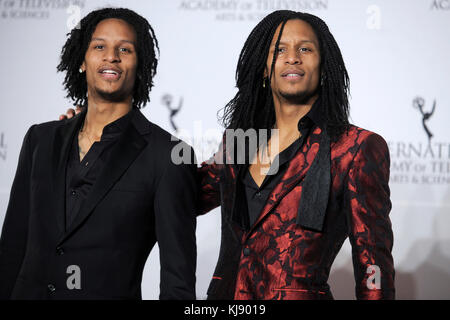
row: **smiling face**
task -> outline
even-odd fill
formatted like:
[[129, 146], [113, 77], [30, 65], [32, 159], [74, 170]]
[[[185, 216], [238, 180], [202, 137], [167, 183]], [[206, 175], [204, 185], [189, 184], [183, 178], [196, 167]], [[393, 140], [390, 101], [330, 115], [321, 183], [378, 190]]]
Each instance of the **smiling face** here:
[[[280, 41], [271, 81], [271, 86], [274, 99], [283, 100], [299, 104], [308, 103], [317, 97], [317, 90], [320, 78], [320, 55], [319, 42], [315, 33], [310, 25], [302, 20], [296, 19], [287, 21], [284, 27]], [[281, 28], [281, 24], [277, 29], [272, 40], [266, 65], [264, 76], [266, 77], [270, 76], [270, 70], [272, 63], [275, 46]]]
[[85, 55], [85, 59], [81, 67], [82, 71], [86, 71], [86, 77], [89, 97], [97, 96], [107, 101], [116, 102], [122, 102], [131, 99], [135, 82], [138, 59], [136, 49], [136, 34], [133, 27], [123, 20], [117, 19], [107, 19], [100, 22], [92, 35], [91, 41]]

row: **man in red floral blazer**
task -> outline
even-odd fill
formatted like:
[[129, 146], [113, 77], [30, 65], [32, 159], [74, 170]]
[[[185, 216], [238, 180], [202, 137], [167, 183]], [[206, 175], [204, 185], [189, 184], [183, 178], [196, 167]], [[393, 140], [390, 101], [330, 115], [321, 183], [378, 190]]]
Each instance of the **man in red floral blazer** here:
[[[227, 129], [218, 152], [199, 169], [201, 194], [199, 213], [205, 213], [220, 205], [222, 214], [222, 238], [219, 259], [208, 292], [208, 299], [333, 299], [327, 282], [331, 266], [345, 239], [349, 237], [351, 243], [356, 286], [355, 290], [357, 299], [395, 299], [394, 268], [392, 254], [393, 237], [389, 215], [391, 204], [388, 182], [390, 162], [388, 148], [382, 136], [349, 124], [348, 117], [348, 75], [339, 48], [325, 23], [313, 15], [289, 11], [276, 11], [262, 20], [251, 33], [240, 55], [236, 74], [238, 93], [225, 108], [224, 121]], [[253, 153], [249, 142], [245, 143], [244, 155], [239, 154], [237, 129], [250, 132], [253, 128], [259, 145]], [[261, 129], [270, 130], [270, 141], [265, 144]]]

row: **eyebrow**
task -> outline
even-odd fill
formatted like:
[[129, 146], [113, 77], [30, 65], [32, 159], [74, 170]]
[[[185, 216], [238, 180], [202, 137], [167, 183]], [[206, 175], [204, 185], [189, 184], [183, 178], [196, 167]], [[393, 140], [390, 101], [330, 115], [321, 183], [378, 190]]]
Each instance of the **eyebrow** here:
[[[105, 39], [101, 38], [92, 38], [91, 41], [106, 41]], [[119, 41], [122, 42], [126, 42], [131, 44], [135, 46], [135, 42], [128, 40], [123, 40], [125, 39]]]

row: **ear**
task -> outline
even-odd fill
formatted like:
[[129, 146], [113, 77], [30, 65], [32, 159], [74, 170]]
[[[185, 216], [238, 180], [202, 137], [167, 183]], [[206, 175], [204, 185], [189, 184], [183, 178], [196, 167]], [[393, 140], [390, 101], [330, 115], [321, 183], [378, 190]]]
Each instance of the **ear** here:
[[268, 78], [268, 71], [267, 66], [265, 66], [263, 76], [263, 78]]
[[84, 73], [86, 70], [85, 61], [84, 60], [80, 68]]

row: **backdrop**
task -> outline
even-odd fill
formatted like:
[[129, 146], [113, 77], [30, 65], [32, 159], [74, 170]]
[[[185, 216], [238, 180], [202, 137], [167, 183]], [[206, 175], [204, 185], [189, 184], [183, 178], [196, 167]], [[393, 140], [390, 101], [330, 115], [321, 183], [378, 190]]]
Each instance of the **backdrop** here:
[[[235, 94], [234, 74], [239, 53], [249, 33], [262, 17], [279, 8], [310, 12], [325, 20], [341, 48], [351, 79], [351, 119], [354, 124], [381, 134], [389, 143], [392, 161], [390, 182], [393, 206], [391, 213], [395, 239], [393, 253], [396, 270], [397, 298], [402, 299], [450, 299], [450, 130], [447, 123], [450, 118], [450, 89], [449, 85], [450, 63], [450, 0], [176, 0], [128, 1], [42, 0], [0, 0], [0, 193], [0, 224], [2, 224], [24, 134], [31, 125], [55, 119], [71, 105], [62, 87], [63, 75], [56, 72], [59, 56], [67, 34], [83, 16], [95, 9], [107, 6], [126, 6], [146, 17], [154, 28], [160, 44], [161, 56], [151, 100], [143, 112], [150, 120], [195, 146], [199, 161], [210, 157], [217, 145], [222, 129], [217, 120], [217, 113]], [[220, 238], [220, 215], [217, 209], [198, 219], [197, 239], [198, 245], [197, 294], [203, 300], [218, 257]], [[354, 299], [354, 284], [350, 244], [346, 241], [333, 266], [329, 282], [336, 299]], [[157, 299], [159, 292], [159, 265], [158, 248], [154, 248], [147, 262], [142, 286], [144, 299]]]

